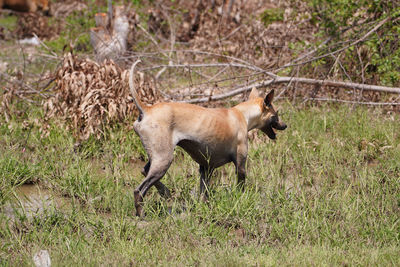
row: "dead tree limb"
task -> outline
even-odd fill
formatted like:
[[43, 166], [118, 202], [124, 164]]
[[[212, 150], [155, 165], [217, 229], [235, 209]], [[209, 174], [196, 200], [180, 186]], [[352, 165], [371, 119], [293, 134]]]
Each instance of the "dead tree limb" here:
[[400, 94], [400, 88], [394, 87], [389, 87], [372, 85], [362, 84], [347, 82], [334, 81], [328, 80], [320, 80], [307, 78], [295, 77], [280, 77], [278, 76], [274, 79], [266, 80], [246, 86], [238, 88], [228, 92], [217, 95], [205, 96], [206, 97], [179, 101], [186, 103], [201, 103], [225, 99], [245, 92], [250, 91], [254, 87], [259, 88], [268, 86], [272, 84], [276, 84], [292, 82], [315, 85], [335, 87], [339, 87], [353, 89], [375, 91], [381, 92], [390, 93]]
[[[5, 73], [0, 73], [0, 78], [3, 77], [6, 82], [14, 84], [21, 87], [21, 88], [25, 88], [25, 90], [15, 90], [15, 92], [17, 95], [30, 94], [38, 94], [43, 97], [47, 97], [47, 95], [41, 91], [39, 90], [37, 90], [25, 83], [19, 80], [15, 79], [13, 79], [13, 77]], [[7, 91], [10, 91], [6, 88], [3, 88]]]
[[264, 73], [274, 78], [279, 76], [277, 76], [277, 75], [267, 71], [255, 66], [236, 63], [212, 63], [208, 64], [178, 64], [160, 65], [144, 68], [140, 70], [142, 71], [146, 71], [161, 68], [193, 68], [214, 67], [234, 67], [250, 69], [250, 70], [257, 71], [260, 73]]
[[369, 102], [355, 101], [347, 100], [332, 98], [307, 98], [303, 101], [305, 102], [310, 101], [318, 101], [335, 102], [351, 104], [372, 105], [370, 106], [396, 106], [400, 105], [400, 103], [396, 102]]

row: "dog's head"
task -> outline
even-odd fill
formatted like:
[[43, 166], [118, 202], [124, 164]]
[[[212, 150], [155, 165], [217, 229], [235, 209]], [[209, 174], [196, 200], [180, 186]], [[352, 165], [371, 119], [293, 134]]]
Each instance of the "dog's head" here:
[[276, 135], [275, 130], [285, 130], [288, 126], [278, 118], [278, 113], [272, 104], [274, 96], [274, 90], [272, 90], [268, 93], [264, 99], [260, 98], [257, 89], [253, 88], [249, 97], [249, 100], [258, 100], [262, 112], [258, 122], [257, 128], [266, 134], [271, 139], [276, 139]]

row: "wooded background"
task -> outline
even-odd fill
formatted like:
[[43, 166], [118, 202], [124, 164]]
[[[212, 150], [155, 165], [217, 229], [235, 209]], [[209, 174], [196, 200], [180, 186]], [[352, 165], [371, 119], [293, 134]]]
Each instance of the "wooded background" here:
[[[147, 103], [151, 104], [160, 101], [179, 101], [216, 106], [228, 97], [235, 101], [246, 97], [246, 93], [253, 87], [278, 89], [278, 98], [284, 98], [294, 103], [337, 102], [385, 106], [391, 110], [398, 110], [400, 105], [400, 47], [399, 43], [400, 21], [399, 1], [350, 1], [345, 0], [239, 1], [115, 1], [69, 1], [53, 1], [50, 10], [50, 18], [39, 13], [22, 13], [2, 9], [0, 35], [3, 49], [1, 82], [3, 86], [2, 96], [2, 110], [6, 117], [11, 113], [10, 103], [17, 101], [43, 105], [47, 117], [57, 116], [74, 121], [73, 128], [84, 128], [81, 134], [86, 137], [98, 131], [90, 128], [114, 121], [123, 121], [124, 116], [136, 112], [125, 83], [116, 82], [135, 59], [139, 58], [144, 62], [137, 67], [150, 90], [142, 89], [142, 96], [149, 94]], [[27, 46], [14, 41], [34, 37], [39, 46]], [[109, 79], [109, 70], [101, 77], [95, 69], [107, 69], [111, 66], [117, 76]], [[78, 74], [74, 67], [87, 58], [96, 61], [99, 68], [89, 62], [82, 64]], [[92, 77], [98, 81], [92, 83]]]

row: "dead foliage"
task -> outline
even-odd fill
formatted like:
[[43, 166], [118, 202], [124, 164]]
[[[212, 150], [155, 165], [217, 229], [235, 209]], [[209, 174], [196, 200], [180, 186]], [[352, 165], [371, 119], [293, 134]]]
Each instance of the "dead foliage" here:
[[[89, 59], [81, 59], [69, 52], [64, 58], [61, 67], [56, 71], [55, 90], [54, 88], [55, 95], [43, 103], [45, 114], [45, 119], [57, 116], [68, 122], [68, 127], [73, 129], [79, 139], [86, 139], [93, 134], [97, 138], [102, 137], [104, 126], [113, 123], [127, 121], [127, 117], [136, 114], [137, 110], [130, 93], [128, 83], [129, 71], [122, 69], [111, 60], [104, 61], [101, 65]], [[153, 104], [160, 99], [159, 95], [152, 80], [140, 73], [135, 75], [135, 83], [140, 97], [145, 104]]]
[[[306, 44], [312, 42], [315, 38], [313, 34], [317, 32], [318, 28], [311, 24], [311, 16], [309, 8], [305, 2], [296, 2], [295, 8], [290, 1], [251, 1], [239, 0], [233, 1], [233, 5], [229, 8], [230, 1], [183, 1], [159, 1], [157, 5], [148, 11], [149, 15], [148, 30], [164, 39], [168, 38], [174, 33], [177, 41], [189, 43], [189, 48], [237, 57], [250, 61], [256, 65], [265, 69], [269, 69], [284, 65], [292, 59], [293, 52], [288, 45], [300, 41]], [[282, 17], [268, 18], [269, 13], [280, 13]], [[170, 21], [177, 21], [176, 25], [171, 25], [174, 29], [171, 34]], [[182, 12], [175, 11], [177, 9]]]
[[128, 20], [129, 26], [129, 33], [127, 39], [127, 47], [131, 47], [136, 43], [137, 35], [136, 29], [137, 25], [139, 22], [140, 18], [137, 12], [132, 8], [131, 9], [127, 9], [125, 14]]
[[64, 18], [72, 14], [73, 12], [78, 11], [83, 11], [87, 9], [88, 8], [84, 1], [67, 0], [65, 1], [59, 1], [55, 3], [52, 3], [51, 8], [51, 13], [53, 17], [60, 18]]
[[[162, 77], [163, 67], [158, 68], [160, 83], [169, 93], [172, 99], [187, 101], [225, 94], [242, 87], [271, 78], [261, 73], [266, 70], [281, 76], [296, 77], [304, 77], [322, 80], [338, 80], [366, 84], [378, 84], [376, 79], [358, 78], [359, 69], [369, 65], [371, 54], [361, 49], [359, 54], [361, 64], [345, 62], [345, 56], [340, 53], [330, 56], [338, 47], [329, 43], [328, 50], [322, 44], [328, 43], [330, 39], [323, 40], [318, 38], [319, 24], [312, 19], [312, 10], [305, 1], [244, 0], [186, 1], [181, 0], [173, 1], [159, 0], [149, 10], [148, 31], [155, 35], [159, 43], [154, 49], [172, 49], [176, 45], [177, 54], [169, 54], [164, 66], [174, 61], [176, 68], [169, 67]], [[312, 86], [293, 81], [283, 85], [269, 85], [280, 89], [280, 97], [307, 102], [312, 101], [341, 101], [351, 103], [368, 103], [387, 102], [384, 106], [390, 106], [393, 101], [393, 108], [398, 109], [398, 96], [373, 91], [323, 86]], [[242, 63], [255, 69], [235, 68], [222, 65], [213, 68], [212, 63]], [[318, 62], [314, 64], [312, 60], [325, 53], [324, 63]], [[175, 77], [182, 77], [188, 81], [185, 85]], [[315, 46], [317, 40], [322, 42], [320, 49]], [[343, 67], [344, 62], [352, 68]], [[357, 40], [342, 40], [352, 43]], [[160, 52], [159, 55], [167, 57], [165, 53]], [[359, 40], [366, 39], [360, 34]], [[161, 65], [158, 61], [152, 65]], [[186, 51], [177, 49], [185, 47]], [[366, 30], [363, 35], [370, 31]]]
[[65, 27], [65, 23], [64, 18], [68, 16], [72, 13], [76, 11], [83, 11], [87, 9], [87, 5], [81, 1], [71, 0], [65, 1], [59, 1], [52, 4], [50, 10], [51, 16], [56, 19], [53, 23], [49, 23], [50, 18], [38, 12], [33, 12], [25, 13], [19, 12], [15, 14], [18, 16], [17, 22], [17, 26], [12, 35], [18, 38], [29, 38], [34, 36], [35, 33], [40, 39], [44, 39], [49, 40], [57, 37]]
[[147, 11], [148, 19], [147, 23], [148, 27], [148, 31], [154, 34], [163, 36], [164, 38], [168, 38], [170, 34], [170, 28], [167, 21], [167, 18], [163, 12], [158, 8], [151, 8]]
[[18, 15], [17, 26], [15, 30], [14, 35], [18, 38], [28, 38], [33, 37], [35, 33], [40, 39], [50, 39], [53, 37], [57, 36], [61, 29], [61, 25], [51, 25], [47, 22], [49, 18], [38, 13], [34, 13], [22, 13]]

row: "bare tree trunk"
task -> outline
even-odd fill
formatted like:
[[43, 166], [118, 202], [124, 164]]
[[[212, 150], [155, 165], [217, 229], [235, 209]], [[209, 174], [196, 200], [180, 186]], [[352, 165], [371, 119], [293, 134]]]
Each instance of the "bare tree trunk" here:
[[120, 57], [127, 49], [127, 39], [129, 31], [129, 24], [128, 19], [124, 13], [124, 7], [120, 6], [112, 7], [112, 1], [108, 0], [108, 13], [98, 13], [95, 15], [96, 27], [91, 29], [90, 32], [91, 43], [96, 54], [96, 61], [101, 62], [105, 59], [111, 59], [118, 63]]
[[226, 19], [229, 19], [231, 11], [232, 11], [232, 7], [235, 1], [236, 0], [230, 0], [228, 4], [228, 8], [226, 14], [225, 13]]
[[108, 11], [109, 23], [108, 27], [112, 28], [114, 26], [110, 24], [112, 24], [114, 19], [113, 17], [113, 13], [112, 0], [108, 0]]

